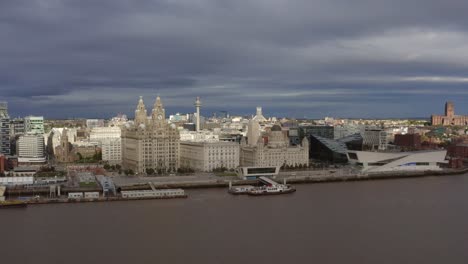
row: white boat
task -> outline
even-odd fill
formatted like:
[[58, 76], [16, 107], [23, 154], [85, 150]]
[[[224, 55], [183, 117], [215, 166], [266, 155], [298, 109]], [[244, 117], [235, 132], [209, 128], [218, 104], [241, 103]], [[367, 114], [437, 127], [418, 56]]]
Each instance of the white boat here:
[[279, 184], [275, 185], [271, 185], [267, 186], [255, 187], [247, 192], [248, 195], [252, 195], [256, 196], [263, 195], [268, 195], [283, 194], [292, 193], [296, 191], [297, 190], [293, 187], [289, 185]]
[[229, 188], [228, 192], [232, 194], [246, 194], [255, 187], [250, 185], [245, 185], [241, 186], [234, 186]]

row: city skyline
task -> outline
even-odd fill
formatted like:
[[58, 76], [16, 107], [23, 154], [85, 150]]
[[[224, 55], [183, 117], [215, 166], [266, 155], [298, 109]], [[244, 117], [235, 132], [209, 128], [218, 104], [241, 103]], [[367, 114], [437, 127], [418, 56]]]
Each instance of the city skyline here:
[[297, 1], [293, 2], [271, 1], [260, 2], [226, 1], [173, 2], [106, 0], [97, 4], [93, 2], [42, 1], [28, 2], [8, 1], [0, 3], [1, 31], [2, 36], [0, 70], [1, 100], [9, 101], [11, 116], [35, 114], [51, 118], [84, 117], [108, 117], [120, 112], [131, 114], [135, 96], [154, 98], [158, 93], [164, 98], [169, 113], [193, 111], [193, 98], [200, 96], [204, 100], [203, 114], [224, 110], [239, 114], [251, 114], [259, 104], [267, 115], [316, 118], [327, 116], [364, 118], [409, 117], [428, 117], [432, 114], [442, 114], [441, 107], [446, 101], [454, 101], [460, 114], [468, 113], [468, 101], [466, 52], [468, 35], [465, 13], [468, 3], [440, 3], [436, 1], [361, 1], [357, 3], [343, 3], [339, 1]]

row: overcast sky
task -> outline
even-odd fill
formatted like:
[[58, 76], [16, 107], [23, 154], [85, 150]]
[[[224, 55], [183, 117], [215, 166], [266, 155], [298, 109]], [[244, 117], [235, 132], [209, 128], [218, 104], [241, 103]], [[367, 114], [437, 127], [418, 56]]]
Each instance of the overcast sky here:
[[284, 0], [243, 1], [239, 0], [169, 0], [165, 1], [137, 0], [0, 0], [0, 100], [8, 101], [11, 116], [34, 114], [52, 118], [79, 117], [111, 117], [120, 112], [133, 116], [139, 95], [144, 96], [146, 106], [150, 109], [157, 94], [161, 96], [168, 113], [193, 111], [195, 97], [200, 96], [203, 103], [202, 114], [209, 115], [215, 111], [226, 110], [232, 113], [253, 114], [256, 106], [263, 106], [265, 116], [320, 117], [423, 117], [442, 112], [446, 100], [454, 100], [458, 114], [468, 113], [468, 1], [441, 0]]

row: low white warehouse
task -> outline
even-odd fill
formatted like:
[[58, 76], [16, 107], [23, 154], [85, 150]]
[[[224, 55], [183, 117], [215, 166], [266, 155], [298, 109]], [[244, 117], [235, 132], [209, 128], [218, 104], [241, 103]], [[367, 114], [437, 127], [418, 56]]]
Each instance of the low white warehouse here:
[[183, 189], [166, 189], [162, 190], [147, 190], [127, 191], [123, 191], [121, 192], [122, 198], [154, 198], [175, 197], [180, 197], [185, 196], [185, 193]]

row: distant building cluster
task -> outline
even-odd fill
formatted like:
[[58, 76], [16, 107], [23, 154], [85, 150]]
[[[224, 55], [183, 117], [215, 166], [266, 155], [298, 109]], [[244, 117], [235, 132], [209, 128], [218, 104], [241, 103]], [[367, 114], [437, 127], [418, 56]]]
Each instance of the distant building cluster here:
[[[142, 96], [138, 101], [133, 119], [121, 113], [110, 119], [78, 119], [46, 120], [41, 116], [10, 118], [7, 103], [0, 103], [0, 174], [18, 175], [33, 174], [47, 166], [60, 165], [73, 166], [77, 164], [114, 167], [121, 174], [156, 175], [171, 175], [181, 173], [203, 172], [208, 173], [254, 171], [258, 168], [269, 171], [324, 168], [350, 163], [364, 172], [391, 170], [416, 170], [433, 169], [444, 164], [443, 151], [448, 150], [449, 166], [455, 168], [465, 166], [468, 160], [468, 117], [455, 115], [454, 104], [447, 102], [444, 116], [432, 115], [432, 125], [426, 120], [378, 119], [343, 119], [328, 117], [318, 120], [270, 117], [264, 114], [262, 107], [257, 107], [255, 112], [247, 116], [235, 115], [223, 110], [214, 113], [210, 116], [202, 116], [202, 100], [198, 97], [193, 101], [194, 112], [167, 115], [161, 97], [157, 96], [151, 109], [146, 109]], [[420, 151], [439, 151], [426, 155], [412, 155]]]

